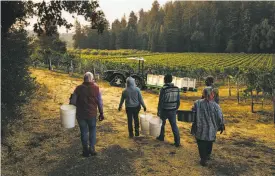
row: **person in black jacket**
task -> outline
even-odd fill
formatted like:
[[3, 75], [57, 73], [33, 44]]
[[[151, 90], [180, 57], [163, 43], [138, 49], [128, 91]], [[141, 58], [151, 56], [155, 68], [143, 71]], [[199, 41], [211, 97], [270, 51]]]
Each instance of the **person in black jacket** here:
[[158, 107], [158, 116], [162, 119], [162, 123], [161, 130], [159, 137], [157, 137], [157, 140], [164, 141], [164, 137], [166, 120], [168, 119], [170, 123], [174, 136], [175, 146], [178, 147], [180, 146], [180, 137], [178, 127], [176, 123], [176, 114], [178, 109], [180, 105], [180, 92], [179, 88], [175, 86], [172, 82], [172, 76], [171, 74], [167, 74], [164, 78], [164, 83], [165, 83], [160, 92]]

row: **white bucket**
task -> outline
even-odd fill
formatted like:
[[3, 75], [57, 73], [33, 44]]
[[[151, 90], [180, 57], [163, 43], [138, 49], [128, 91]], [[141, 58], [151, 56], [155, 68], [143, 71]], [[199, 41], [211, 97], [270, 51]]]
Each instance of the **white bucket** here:
[[163, 121], [159, 118], [151, 118], [149, 124], [149, 133], [151, 136], [158, 137], [160, 134], [162, 122]]
[[142, 134], [147, 135], [149, 132], [149, 122], [152, 117], [152, 115], [148, 114], [141, 114], [140, 117], [141, 131]]
[[60, 114], [62, 127], [67, 128], [73, 128], [75, 126], [76, 112], [76, 107], [73, 105], [62, 105], [60, 108]]

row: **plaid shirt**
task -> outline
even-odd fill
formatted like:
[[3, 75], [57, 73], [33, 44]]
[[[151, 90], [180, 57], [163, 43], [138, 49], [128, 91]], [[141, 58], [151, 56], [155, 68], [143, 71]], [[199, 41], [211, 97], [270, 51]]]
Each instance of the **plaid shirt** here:
[[197, 127], [195, 134], [194, 134], [197, 139], [208, 141], [215, 141], [216, 137], [216, 134], [218, 130], [224, 123], [222, 112], [220, 107], [217, 103], [213, 101], [209, 101], [204, 99], [200, 99], [195, 102], [193, 110], [194, 111], [196, 112], [195, 122], [193, 123], [196, 123]]

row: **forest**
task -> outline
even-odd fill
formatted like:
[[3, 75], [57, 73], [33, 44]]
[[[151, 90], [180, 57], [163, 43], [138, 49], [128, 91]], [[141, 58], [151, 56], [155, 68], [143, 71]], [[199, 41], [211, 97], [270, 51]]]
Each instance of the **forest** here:
[[96, 49], [131, 49], [148, 50], [154, 52], [212, 52], [221, 53], [225, 52], [232, 53], [240, 52], [251, 53], [275, 53], [275, 2], [269, 1], [250, 1], [219, 2], [211, 1], [195, 2], [181, 1], [167, 2], [164, 6], [160, 6], [156, 0], [149, 11], [145, 11], [142, 9], [138, 12], [131, 12], [129, 16], [124, 16], [120, 19], [116, 19], [111, 25], [105, 20], [106, 29], [102, 35], [98, 35], [97, 30], [93, 30], [88, 26], [83, 26], [77, 21], [75, 21], [74, 47], [81, 49], [91, 48]]

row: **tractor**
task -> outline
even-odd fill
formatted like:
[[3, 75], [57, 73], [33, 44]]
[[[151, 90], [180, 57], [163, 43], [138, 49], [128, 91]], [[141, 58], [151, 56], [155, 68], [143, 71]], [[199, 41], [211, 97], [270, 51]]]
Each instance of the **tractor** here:
[[132, 77], [135, 79], [136, 86], [142, 89], [145, 87], [146, 80], [146, 76], [144, 73], [144, 58], [136, 57], [132, 58], [129, 58], [127, 59], [137, 61], [139, 62], [138, 67], [138, 72], [136, 73], [132, 72], [134, 71], [127, 70], [129, 71], [123, 70], [108, 70], [104, 72], [103, 79], [109, 82], [111, 86], [124, 87], [125, 87], [125, 85], [127, 77], [131, 76]]

